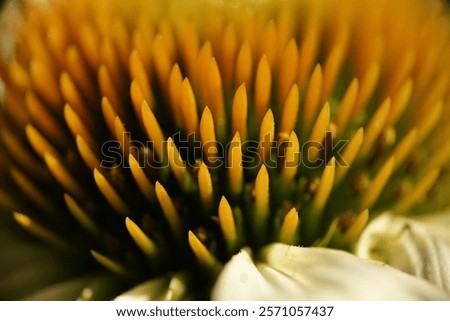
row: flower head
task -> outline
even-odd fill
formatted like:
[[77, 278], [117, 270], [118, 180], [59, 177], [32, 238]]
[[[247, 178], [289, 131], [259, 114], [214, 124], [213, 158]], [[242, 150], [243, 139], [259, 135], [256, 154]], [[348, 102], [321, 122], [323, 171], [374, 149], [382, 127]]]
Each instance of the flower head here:
[[[82, 298], [109, 298], [143, 281], [137, 292], [153, 293], [145, 298], [207, 298], [224, 264], [243, 247], [263, 252], [267, 245], [278, 241], [290, 245], [333, 247], [350, 251], [369, 220], [386, 209], [401, 213], [419, 213], [449, 206], [447, 161], [450, 156], [448, 117], [450, 109], [450, 41], [449, 14], [440, 1], [265, 1], [100, 1], [25, 1], [14, 54], [4, 58], [0, 70], [5, 89], [1, 116], [0, 204], [24, 229], [59, 252], [50, 264], [69, 264], [71, 275], [96, 271], [95, 276], [74, 283]], [[97, 271], [100, 265], [112, 272], [114, 276]]]

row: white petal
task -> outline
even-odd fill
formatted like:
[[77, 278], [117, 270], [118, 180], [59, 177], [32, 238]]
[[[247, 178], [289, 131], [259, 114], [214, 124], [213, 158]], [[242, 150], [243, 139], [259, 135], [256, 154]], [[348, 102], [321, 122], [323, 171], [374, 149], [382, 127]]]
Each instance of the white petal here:
[[216, 300], [445, 300], [450, 298], [443, 290], [425, 281], [392, 268], [378, 262], [362, 259], [343, 251], [320, 248], [305, 248], [288, 246], [281, 244], [273, 244], [263, 249], [264, 263], [255, 264], [247, 251], [243, 251], [233, 257], [224, 267], [214, 287], [211, 299]]
[[166, 277], [160, 277], [145, 282], [140, 284], [115, 298], [114, 301], [140, 301], [161, 300], [164, 298], [168, 290], [170, 278]]
[[433, 236], [440, 239], [450, 245], [450, 211], [443, 212], [438, 212], [420, 216], [418, 220]]
[[171, 277], [167, 276], [162, 276], [142, 283], [115, 298], [116, 301], [133, 301], [156, 300], [162, 301], [179, 300], [189, 300], [186, 286], [184, 280], [185, 275], [182, 273], [178, 273]]
[[423, 278], [437, 285], [450, 292], [450, 244], [433, 234], [434, 230], [429, 226], [418, 221], [395, 215], [389, 213], [385, 213], [370, 223], [362, 234], [356, 248], [356, 254], [361, 257], [378, 260], [407, 273]]
[[234, 255], [230, 261], [226, 264], [214, 286], [211, 296], [212, 300], [290, 300], [294, 294], [301, 290], [298, 284], [292, 279], [260, 262], [257, 267], [251, 258], [249, 249], [244, 249], [238, 254]]

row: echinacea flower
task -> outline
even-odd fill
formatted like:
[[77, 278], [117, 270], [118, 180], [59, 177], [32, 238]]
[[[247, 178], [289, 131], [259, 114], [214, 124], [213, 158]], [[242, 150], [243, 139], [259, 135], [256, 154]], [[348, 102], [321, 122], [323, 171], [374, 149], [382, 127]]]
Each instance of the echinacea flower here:
[[[1, 218], [1, 272], [0, 299], [235, 299], [449, 299], [448, 286], [440, 287], [398, 264], [391, 267], [350, 254], [367, 224], [384, 211], [411, 216], [448, 208], [450, 196], [447, 160], [450, 156], [450, 126], [450, 15], [441, 1], [402, 0], [394, 1], [323, 0], [165, 1], [152, 0], [120, 1], [28, 1], [21, 2], [19, 26], [10, 35], [15, 47], [4, 52], [0, 68], [4, 89], [0, 120], [0, 206], [4, 209]], [[398, 244], [394, 243], [377, 259], [391, 265]], [[389, 224], [380, 232], [389, 234]]]

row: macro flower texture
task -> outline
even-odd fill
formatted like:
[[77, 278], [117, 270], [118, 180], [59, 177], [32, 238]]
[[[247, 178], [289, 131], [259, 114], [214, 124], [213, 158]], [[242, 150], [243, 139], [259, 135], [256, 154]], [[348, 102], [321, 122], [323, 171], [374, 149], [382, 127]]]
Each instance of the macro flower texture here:
[[240, 1], [124, 0], [26, 0], [5, 2], [1, 13], [0, 106], [0, 300], [450, 300], [450, 281], [450, 9], [440, 0], [244, 0]]

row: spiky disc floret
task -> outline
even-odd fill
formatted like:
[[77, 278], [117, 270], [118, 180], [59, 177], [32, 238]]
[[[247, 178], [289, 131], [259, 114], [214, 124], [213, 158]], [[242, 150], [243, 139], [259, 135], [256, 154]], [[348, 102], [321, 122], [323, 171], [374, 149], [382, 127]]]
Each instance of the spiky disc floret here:
[[307, 246], [319, 244], [347, 248], [354, 242], [369, 219], [369, 213], [392, 207], [403, 212], [441, 203], [448, 180], [445, 166], [450, 154], [448, 121], [450, 105], [450, 32], [448, 14], [438, 2], [406, 1], [271, 1], [248, 1], [233, 5], [203, 1], [193, 4], [182, 1], [52, 1], [44, 6], [26, 2], [15, 55], [0, 68], [6, 87], [1, 117], [1, 203], [26, 230], [57, 247], [75, 249], [79, 258], [90, 253], [103, 266], [136, 282], [169, 272], [197, 271], [195, 260], [208, 271], [215, 271], [245, 244], [255, 249], [275, 241]]

